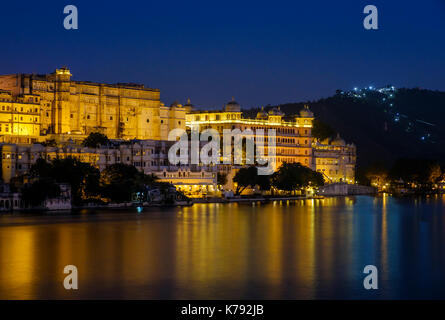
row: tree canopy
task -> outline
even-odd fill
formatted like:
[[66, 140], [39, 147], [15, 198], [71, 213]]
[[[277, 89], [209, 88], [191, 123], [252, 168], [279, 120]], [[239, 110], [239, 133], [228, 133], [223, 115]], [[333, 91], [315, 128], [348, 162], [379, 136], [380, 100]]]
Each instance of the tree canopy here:
[[[132, 193], [145, 190], [145, 187], [156, 183], [156, 177], [152, 175], [147, 175], [140, 171], [135, 166], [119, 163], [110, 165], [101, 172], [96, 168], [88, 163], [82, 162], [74, 158], [69, 157], [64, 159], [54, 159], [51, 163], [41, 158], [31, 167], [29, 175], [34, 181], [33, 185], [25, 186], [28, 194], [40, 187], [48, 189], [49, 193], [52, 188], [51, 183], [67, 183], [71, 185], [72, 195], [74, 204], [78, 204], [93, 199], [106, 198], [112, 201], [119, 202], [130, 201]], [[36, 200], [32, 203], [36, 203], [39, 199], [43, 201], [45, 197], [54, 194], [53, 192], [44, 195], [37, 191]]]
[[394, 165], [390, 171], [389, 175], [392, 180], [397, 180], [401, 179], [405, 182], [411, 182], [421, 184], [431, 184], [436, 182], [440, 178], [442, 174], [440, 166], [438, 162], [433, 160], [421, 159], [405, 158], [401, 158], [396, 161]]
[[293, 191], [311, 186], [316, 187], [324, 185], [324, 179], [322, 174], [298, 163], [283, 163], [279, 169], [271, 175], [259, 175], [256, 167], [254, 166], [244, 167], [238, 170], [233, 179], [233, 181], [237, 184], [235, 194], [239, 195], [248, 187], [254, 188], [253, 187], [257, 186], [264, 191], [269, 190], [272, 186], [278, 190], [289, 191]]
[[257, 168], [253, 166], [248, 166], [250, 167], [243, 167], [238, 170], [234, 176], [233, 181], [237, 184], [236, 187], [235, 193], [236, 195], [240, 195], [247, 187], [254, 187], [256, 183], [257, 173]]
[[314, 119], [313, 121], [312, 136], [317, 139], [321, 141], [332, 137], [336, 134], [335, 130], [328, 124], [319, 120], [320, 119]]
[[154, 184], [156, 180], [156, 177], [152, 175], [147, 175], [140, 171], [135, 166], [120, 163], [116, 163], [109, 166], [101, 172], [100, 183], [103, 196], [117, 202], [130, 201], [131, 199], [131, 195], [135, 192], [139, 192], [144, 191], [145, 186]]
[[280, 167], [272, 176], [272, 185], [277, 189], [285, 191], [293, 191], [307, 187], [311, 186], [316, 187], [324, 185], [324, 179], [322, 174], [318, 172], [314, 171], [309, 168], [298, 163], [283, 163]]
[[25, 203], [34, 207], [42, 205], [42, 204], [46, 199], [51, 198], [58, 197], [60, 194], [60, 189], [59, 185], [54, 182], [53, 180], [49, 179], [42, 179], [34, 182], [30, 184], [25, 185], [22, 190], [22, 198]]
[[217, 175], [217, 185], [224, 186], [226, 183], [227, 185], [227, 174], [218, 172]]
[[57, 144], [56, 140], [52, 138], [53, 139], [48, 139], [44, 142], [39, 143], [42, 144], [44, 146], [53, 147], [57, 146]]
[[63, 159], [55, 159], [50, 163], [40, 157], [30, 168], [30, 177], [43, 180], [53, 181], [59, 183], [67, 183], [71, 185], [71, 190], [74, 203], [78, 204], [84, 199], [93, 198], [98, 196], [100, 192], [99, 187], [99, 180], [100, 174], [99, 170], [88, 163], [84, 163], [72, 157], [68, 157]]
[[97, 132], [91, 132], [88, 137], [83, 140], [82, 145], [86, 147], [92, 148], [96, 148], [102, 145], [105, 146], [109, 144], [110, 142], [107, 136], [101, 133]]

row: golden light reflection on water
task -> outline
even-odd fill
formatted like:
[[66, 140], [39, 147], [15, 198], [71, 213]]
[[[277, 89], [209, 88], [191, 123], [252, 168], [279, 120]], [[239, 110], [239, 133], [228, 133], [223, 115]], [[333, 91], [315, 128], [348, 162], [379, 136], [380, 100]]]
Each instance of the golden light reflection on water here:
[[[397, 266], [400, 262], [403, 242], [398, 237], [399, 233], [389, 233], [389, 216], [402, 216], [393, 200], [385, 196], [381, 198], [362, 198], [348, 197], [247, 204], [200, 204], [189, 207], [158, 210], [149, 209], [140, 214], [133, 212], [103, 212], [60, 217], [56, 216], [24, 217], [0, 216], [0, 298], [24, 299], [37, 298], [171, 298], [187, 299], [240, 298], [299, 298], [336, 297], [344, 290], [353, 290], [356, 283], [362, 281], [362, 271], [365, 264], [378, 261], [384, 270], [390, 270], [389, 265]], [[78, 267], [80, 282], [78, 292], [65, 291], [63, 287], [63, 267], [71, 263]], [[443, 235], [436, 235], [430, 239], [442, 240]], [[442, 196], [435, 201], [440, 204], [445, 201]], [[405, 223], [399, 217], [394, 223]], [[398, 225], [391, 225], [392, 230], [399, 229]], [[385, 274], [384, 279], [389, 280], [391, 275]]]
[[382, 264], [386, 269], [388, 265], [388, 249], [387, 251], [388, 243], [388, 228], [387, 223], [388, 219], [387, 214], [388, 216], [388, 208], [387, 210], [388, 202], [388, 194], [384, 193], [383, 195], [382, 202], [381, 223], [381, 247], [380, 247], [382, 259]]
[[[0, 242], [0, 262], [1, 260], [0, 279], [1, 287], [8, 288], [12, 290], [20, 289], [23, 295], [23, 298], [32, 297], [33, 286], [32, 281], [33, 267], [36, 263], [34, 247], [36, 239], [34, 237], [34, 231], [24, 228], [18, 228], [17, 232], [11, 235], [10, 241], [8, 243]], [[12, 257], [16, 258], [13, 261]]]

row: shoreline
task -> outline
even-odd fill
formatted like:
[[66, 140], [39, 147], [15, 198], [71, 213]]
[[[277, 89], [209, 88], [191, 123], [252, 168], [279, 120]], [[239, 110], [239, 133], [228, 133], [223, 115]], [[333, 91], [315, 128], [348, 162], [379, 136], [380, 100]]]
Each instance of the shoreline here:
[[67, 208], [59, 209], [37, 208], [17, 209], [0, 211], [0, 214], [4, 213], [21, 212], [19, 213], [46, 212], [63, 212], [76, 211], [90, 209], [101, 209], [120, 210], [130, 208], [160, 208], [179, 207], [192, 206], [195, 204], [210, 204], [219, 203], [223, 204], [234, 203], [249, 203], [258, 202], [265, 203], [273, 201], [287, 201], [306, 200], [321, 199], [335, 197], [343, 197], [343, 195], [339, 195], [337, 196], [309, 196], [311, 197], [303, 196], [280, 197], [234, 198], [197, 198], [190, 201], [177, 202], [172, 204], [154, 203], [144, 203], [140, 204], [131, 202], [121, 203], [101, 204], [93, 205], [73, 206], [69, 209]]
[[117, 203], [97, 205], [72, 206], [71, 208], [58, 209], [38, 208], [19, 209], [11, 210], [4, 210], [0, 211], [0, 215], [3, 213], [10, 213], [17, 212], [21, 213], [46, 212], [66, 212], [93, 209], [92, 210], [98, 209], [121, 210], [131, 208], [135, 208], [139, 210], [146, 208], [160, 208], [181, 207], [192, 206], [195, 204], [219, 204], [242, 203], [253, 203], [258, 202], [263, 203], [267, 203], [275, 201], [287, 201], [310, 200], [321, 200], [331, 198], [339, 198], [351, 196], [366, 196], [377, 197], [386, 195], [394, 198], [401, 199], [436, 196], [444, 195], [444, 193], [424, 194], [402, 195], [403, 196], [384, 193], [378, 193], [376, 194], [362, 194], [340, 195], [336, 195], [322, 196], [318, 195], [310, 196], [272, 197], [256, 197], [234, 198], [197, 198], [190, 201], [179, 202], [171, 204], [155, 203], [144, 203], [140, 204], [128, 202], [126, 203]]
[[194, 201], [194, 203], [232, 203], [255, 202], [264, 202], [290, 200], [302, 200], [323, 199], [327, 197], [323, 196], [309, 196], [311, 197], [303, 196], [282, 197], [278, 197], [274, 196], [276, 197], [266, 197], [232, 198], [205, 198], [197, 200], [199, 201]]

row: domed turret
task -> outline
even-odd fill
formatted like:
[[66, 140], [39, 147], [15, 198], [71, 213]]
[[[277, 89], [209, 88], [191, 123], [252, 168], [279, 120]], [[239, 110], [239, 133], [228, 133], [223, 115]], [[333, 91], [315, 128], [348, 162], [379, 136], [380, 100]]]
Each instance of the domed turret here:
[[268, 113], [269, 116], [282, 116], [280, 117], [284, 116], [284, 113], [281, 111], [279, 106], [276, 108], [271, 109]]
[[239, 104], [235, 101], [233, 97], [232, 96], [232, 100], [226, 104], [225, 109], [226, 112], [240, 112], [241, 110], [241, 108]]
[[181, 103], [180, 105], [178, 101], [174, 101], [170, 106], [172, 108], [178, 108], [182, 107]]
[[189, 97], [187, 100], [187, 102], [184, 106], [184, 107], [186, 111], [186, 113], [189, 113], [193, 111], [194, 109], [194, 105], [191, 104], [191, 101]]
[[310, 110], [308, 105], [304, 105], [304, 107], [300, 112], [300, 117], [310, 118], [314, 117], [314, 115], [312, 111]]
[[264, 107], [261, 107], [261, 111], [258, 112], [256, 118], [259, 119], [267, 119], [268, 115], [264, 110]]
[[337, 136], [334, 140], [331, 141], [331, 145], [343, 146], [347, 145], [346, 144], [345, 140], [342, 139], [338, 133]]

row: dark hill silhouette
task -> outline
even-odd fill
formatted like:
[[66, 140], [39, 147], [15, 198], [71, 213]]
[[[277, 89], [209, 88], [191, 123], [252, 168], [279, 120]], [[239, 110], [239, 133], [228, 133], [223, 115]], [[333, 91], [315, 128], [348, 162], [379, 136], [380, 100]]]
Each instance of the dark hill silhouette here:
[[[445, 160], [445, 92], [416, 89], [399, 89], [380, 92], [376, 90], [362, 89], [364, 90], [345, 92], [338, 90], [336, 94], [331, 97], [310, 102], [289, 103], [280, 105], [281, 110], [288, 116], [297, 115], [304, 105], [308, 104], [318, 120], [330, 126], [348, 142], [353, 142], [357, 145], [358, 159], [358, 169], [362, 170], [372, 164], [379, 162], [385, 163], [386, 168], [392, 166], [396, 159], [404, 157], [435, 159], [441, 161]], [[254, 117], [258, 109], [252, 109], [245, 112], [247, 116]], [[266, 110], [273, 107], [269, 105]]]

